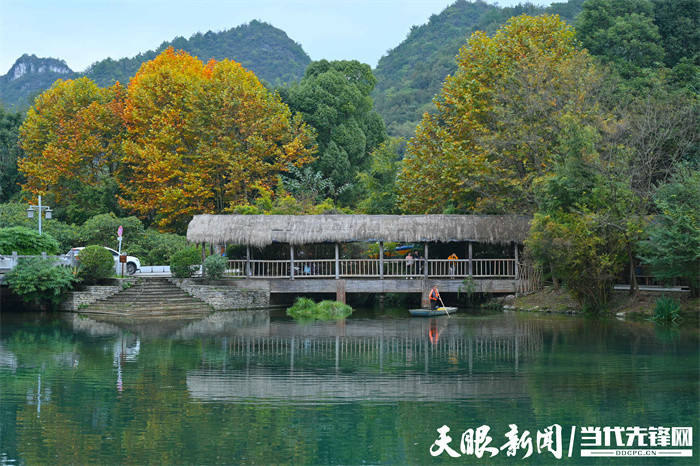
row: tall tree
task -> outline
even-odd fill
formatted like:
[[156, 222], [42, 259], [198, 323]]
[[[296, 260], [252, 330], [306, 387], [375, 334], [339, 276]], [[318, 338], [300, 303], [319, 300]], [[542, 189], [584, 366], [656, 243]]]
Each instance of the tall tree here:
[[26, 178], [23, 188], [35, 194], [48, 194], [59, 215], [71, 221], [83, 221], [93, 215], [117, 209], [116, 199], [117, 191], [115, 173], [118, 168], [124, 134], [124, 127], [121, 114], [125, 90], [118, 83], [110, 88], [102, 89], [86, 77], [75, 80], [58, 81], [46, 92], [37, 97], [20, 130], [21, 146], [26, 156], [19, 161], [19, 169]]
[[11, 113], [7, 112], [0, 107], [0, 203], [9, 201], [15, 195], [20, 192], [20, 183], [24, 180], [18, 170], [18, 160], [22, 157], [22, 153], [19, 143], [19, 129], [22, 122], [22, 115], [19, 113]]
[[447, 208], [452, 211], [492, 213], [515, 212], [532, 212], [536, 206], [531, 187], [535, 181], [545, 175], [549, 169], [565, 114], [575, 114], [582, 124], [599, 125], [602, 118], [598, 105], [599, 88], [602, 84], [602, 76], [587, 53], [579, 50], [572, 28], [555, 16], [532, 17], [524, 15], [512, 19], [491, 38], [482, 33], [475, 33], [459, 52], [457, 73], [449, 78], [435, 101], [438, 110], [435, 115], [426, 114], [415, 135], [408, 144], [407, 155], [398, 179], [399, 203], [406, 210], [418, 213], [439, 212]]
[[590, 53], [602, 59], [603, 62], [609, 64], [625, 78], [640, 76], [643, 69], [655, 67], [663, 62], [665, 53], [661, 43], [661, 37], [657, 26], [654, 22], [653, 6], [651, 0], [589, 0], [583, 4], [583, 10], [577, 19], [576, 26], [577, 36]]
[[309, 65], [303, 78], [299, 84], [284, 91], [285, 98], [292, 110], [301, 114], [306, 122], [316, 130], [318, 146], [318, 159], [311, 164], [312, 169], [319, 172], [333, 183], [336, 200], [346, 205], [355, 203], [359, 194], [356, 179], [358, 172], [368, 167], [370, 153], [387, 138], [384, 124], [380, 116], [372, 110], [371, 92], [377, 82], [369, 66], [355, 61], [334, 61], [320, 60]]
[[197, 59], [185, 53], [168, 49], [150, 62], [145, 63], [129, 85], [125, 109], [125, 118], [130, 136], [124, 147], [124, 163], [121, 177], [123, 190], [122, 205], [136, 212], [142, 217], [157, 222], [161, 228], [182, 231], [194, 213], [220, 213], [252, 200], [255, 193], [251, 188], [257, 184], [274, 186], [278, 175], [290, 165], [301, 165], [310, 161], [313, 148], [312, 134], [300, 119], [292, 116], [287, 106], [275, 95], [266, 90], [253, 73], [233, 61], [211, 62], [205, 66]]
[[399, 210], [396, 201], [397, 194], [396, 187], [396, 179], [400, 163], [406, 144], [405, 140], [401, 138], [390, 138], [371, 153], [371, 166], [359, 175], [359, 181], [365, 195], [359, 205], [360, 209], [367, 214], [398, 214]]
[[689, 287], [693, 296], [697, 297], [700, 293], [700, 169], [682, 166], [670, 181], [660, 187], [655, 196], [655, 203], [658, 209], [658, 216], [655, 221], [650, 223], [647, 230], [648, 236], [641, 244], [643, 261], [651, 267], [652, 274], [663, 282], [670, 283], [677, 279]]

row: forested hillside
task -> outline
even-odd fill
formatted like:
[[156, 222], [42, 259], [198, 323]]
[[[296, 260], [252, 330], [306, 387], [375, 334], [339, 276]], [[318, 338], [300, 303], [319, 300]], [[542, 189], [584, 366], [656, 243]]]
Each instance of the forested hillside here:
[[[30, 106], [34, 96], [49, 88], [57, 78], [74, 78], [86, 76], [101, 86], [109, 86], [118, 81], [125, 84], [134, 76], [143, 63], [153, 59], [169, 47], [179, 50], [183, 50], [205, 62], [212, 60], [233, 59], [252, 71], [261, 79], [275, 85], [297, 81], [304, 75], [304, 71], [311, 61], [300, 45], [291, 40], [283, 31], [263, 22], [252, 21], [248, 23], [226, 31], [215, 33], [210, 31], [204, 34], [198, 33], [188, 39], [178, 37], [168, 42], [164, 42], [157, 50], [144, 52], [132, 58], [124, 58], [117, 60], [109, 58], [95, 63], [82, 73], [73, 72], [62, 61], [54, 59], [39, 59], [33, 56], [24, 56], [19, 59], [7, 75], [0, 77], [0, 88], [1, 104], [7, 108], [23, 110]], [[61, 63], [67, 72], [57, 72], [45, 67], [49, 62], [56, 70]], [[16, 78], [17, 67], [28, 69], [25, 73]], [[43, 65], [45, 72], [38, 72]]]
[[571, 0], [565, 3], [554, 3], [548, 9], [529, 4], [506, 8], [501, 8], [488, 4], [481, 0], [473, 1], [459, 0], [439, 14], [432, 16], [427, 24], [413, 27], [404, 41], [381, 58], [374, 73], [377, 79], [377, 85], [373, 94], [375, 109], [384, 119], [389, 135], [408, 137], [412, 136], [416, 126], [425, 111], [434, 109], [432, 99], [439, 91], [447, 75], [454, 73], [456, 69], [455, 57], [470, 35], [478, 29], [490, 34], [512, 17], [523, 14], [533, 15], [547, 13], [559, 14], [564, 20], [572, 20], [581, 10], [582, 0]]
[[70, 79], [79, 75], [69, 68], [64, 61], [52, 58], [39, 58], [34, 55], [25, 54], [18, 58], [6, 75], [0, 77], [0, 103], [4, 108], [20, 110], [29, 107], [34, 97], [47, 89], [58, 79]]

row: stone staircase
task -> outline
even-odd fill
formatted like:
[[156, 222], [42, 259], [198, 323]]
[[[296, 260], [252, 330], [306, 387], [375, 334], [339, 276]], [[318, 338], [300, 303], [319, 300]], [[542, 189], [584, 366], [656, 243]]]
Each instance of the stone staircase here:
[[212, 313], [213, 309], [202, 301], [191, 296], [166, 279], [142, 279], [134, 285], [116, 294], [105, 299], [99, 300], [79, 311], [83, 313], [138, 317], [181, 317]]

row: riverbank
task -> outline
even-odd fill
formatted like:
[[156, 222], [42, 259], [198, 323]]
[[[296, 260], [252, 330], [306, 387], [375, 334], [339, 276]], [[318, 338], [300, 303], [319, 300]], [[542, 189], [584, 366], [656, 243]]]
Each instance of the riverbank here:
[[[700, 321], [700, 298], [691, 299], [688, 292], [640, 291], [630, 297], [628, 291], [615, 290], [610, 305], [609, 314], [634, 319], [648, 319], [653, 315], [657, 300], [665, 294], [679, 301], [681, 308], [680, 315], [683, 325], [692, 325], [697, 326]], [[542, 312], [566, 313], [575, 314], [582, 313], [582, 308], [571, 296], [568, 291], [561, 287], [557, 289], [551, 286], [533, 293], [504, 299], [504, 308], [515, 310]]]

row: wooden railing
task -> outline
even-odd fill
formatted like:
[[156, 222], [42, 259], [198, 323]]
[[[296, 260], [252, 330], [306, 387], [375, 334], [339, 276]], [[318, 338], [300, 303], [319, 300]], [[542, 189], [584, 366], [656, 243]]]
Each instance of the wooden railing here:
[[[294, 278], [420, 278], [426, 276], [433, 278], [450, 278], [461, 279], [470, 276], [477, 278], [516, 278], [516, 259], [475, 259], [470, 261], [466, 259], [457, 260], [437, 259], [407, 261], [402, 259], [339, 259], [336, 272], [336, 261], [332, 259], [316, 259], [314, 260], [297, 260], [293, 261]], [[229, 260], [226, 274], [236, 277], [267, 278], [292, 278], [292, 261], [288, 260]]]

